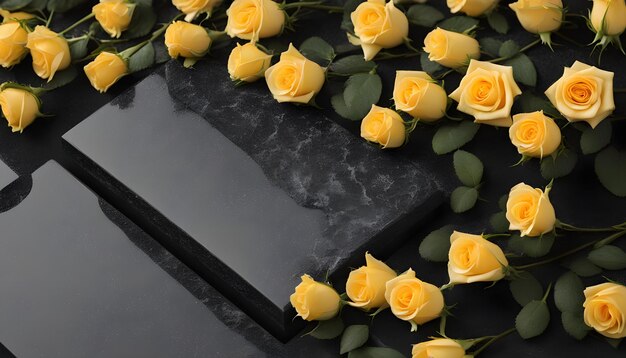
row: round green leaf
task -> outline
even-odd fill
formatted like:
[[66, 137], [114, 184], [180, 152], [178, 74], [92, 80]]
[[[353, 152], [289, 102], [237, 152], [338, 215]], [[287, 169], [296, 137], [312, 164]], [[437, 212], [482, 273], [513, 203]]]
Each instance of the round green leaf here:
[[488, 23], [492, 29], [501, 34], [505, 34], [507, 33], [509, 29], [509, 25], [506, 19], [501, 13], [494, 11], [492, 11], [487, 17]]
[[603, 186], [616, 196], [622, 197], [626, 196], [626, 152], [621, 152], [613, 147], [609, 147], [597, 154], [595, 161], [595, 170], [598, 177]]
[[493, 57], [498, 57], [499, 53], [499, 51], [503, 43], [503, 42], [496, 39], [487, 37], [488, 38], [483, 38], [479, 39], [480, 47], [482, 50], [489, 54]]
[[582, 312], [562, 312], [561, 317], [562, 324], [566, 332], [574, 338], [578, 340], [582, 340], [587, 334], [591, 329], [584, 322]]
[[451, 31], [462, 33], [467, 31], [478, 26], [479, 22], [477, 19], [471, 17], [463, 16], [453, 16], [439, 23], [437, 26], [446, 30]]
[[415, 25], [426, 27], [434, 27], [435, 24], [445, 18], [444, 14], [435, 8], [431, 6], [427, 5], [418, 4], [410, 7], [406, 13], [409, 22]]
[[157, 17], [152, 5], [152, 0], [135, 0], [136, 6], [133, 12], [131, 22], [127, 30], [123, 32], [122, 37], [124, 39], [135, 39], [146, 35], [150, 33], [156, 23]]
[[532, 87], [536, 86], [537, 77], [537, 73], [534, 64], [530, 58], [524, 54], [520, 53], [520, 54], [501, 63], [504, 65], [511, 66], [513, 70], [514, 79], [518, 82]]
[[502, 211], [492, 215], [490, 219], [490, 224], [495, 233], [504, 233], [508, 231], [509, 229], [510, 224], [507, 219], [504, 211]]
[[616, 246], [610, 245], [606, 245], [599, 248], [593, 250], [589, 253], [588, 257], [591, 262], [596, 265], [602, 268], [609, 270], [620, 270], [626, 268], [626, 253], [620, 248]]
[[403, 354], [391, 348], [383, 347], [363, 347], [352, 351], [348, 354], [348, 358], [405, 358]]
[[342, 319], [338, 316], [332, 319], [323, 321], [319, 321], [316, 327], [310, 332], [308, 334], [318, 339], [332, 339], [338, 337], [342, 333], [344, 329], [344, 325]]
[[471, 153], [461, 150], [457, 150], [454, 154], [453, 159], [453, 163], [456, 175], [463, 184], [469, 187], [476, 187], [481, 183], [484, 167], [480, 159]]
[[519, 313], [516, 318], [515, 327], [522, 338], [527, 339], [537, 336], [544, 332], [548, 325], [550, 320], [550, 315], [548, 307], [545, 302], [539, 300], [535, 300], [528, 303]]
[[589, 127], [584, 130], [581, 136], [580, 143], [581, 149], [584, 154], [589, 154], [597, 152], [607, 146], [610, 142], [612, 134], [612, 123], [608, 120], [604, 120], [593, 129]]
[[340, 354], [344, 354], [362, 346], [368, 340], [369, 336], [369, 329], [367, 325], [351, 325], [346, 328], [342, 336], [340, 346]]
[[365, 61], [362, 55], [352, 55], [340, 59], [333, 62], [330, 66], [330, 71], [334, 73], [345, 75], [350, 75], [358, 73], [368, 73], [376, 68], [376, 64], [372, 61]]
[[312, 37], [307, 39], [300, 45], [299, 50], [306, 58], [319, 64], [322, 66], [327, 66], [329, 62], [333, 60], [335, 56], [335, 52], [332, 46], [326, 41], [319, 37]]
[[515, 41], [512, 40], [508, 40], [503, 43], [502, 44], [498, 51], [498, 55], [501, 57], [512, 57], [519, 53], [520, 47]]
[[458, 149], [473, 139], [480, 127], [481, 126], [470, 121], [461, 121], [460, 123], [440, 127], [432, 138], [432, 147], [434, 152], [439, 155], [448, 153]]
[[30, 5], [33, 0], [4, 0], [6, 1], [2, 1], [1, 6], [2, 9], [10, 11], [18, 10]]
[[508, 199], [508, 194], [504, 194], [506, 195], [501, 196], [498, 201], [498, 206], [502, 211], [506, 212], [506, 206]]
[[420, 244], [419, 249], [420, 256], [426, 260], [436, 262], [448, 262], [448, 253], [451, 245], [450, 241], [450, 237], [453, 231], [453, 227], [451, 225], [447, 225], [432, 232], [425, 237]]
[[557, 281], [554, 288], [554, 300], [557, 307], [561, 312], [578, 312], [583, 310], [584, 294], [583, 295], [584, 285], [578, 276], [572, 272], [567, 272], [560, 277]]
[[536, 300], [541, 300], [543, 295], [543, 288], [541, 284], [533, 275], [528, 272], [523, 272], [522, 276], [516, 278], [509, 283], [509, 287], [512, 294], [514, 298], [521, 306], [525, 306], [530, 302]]
[[155, 50], [152, 42], [149, 42], [136, 52], [129, 58], [128, 65], [129, 73], [137, 72], [152, 66], [155, 61]]
[[541, 164], [541, 174], [545, 179], [549, 180], [557, 178], [562, 177], [568, 174], [573, 170], [575, 166], [577, 161], [577, 157], [576, 153], [568, 149], [565, 149], [556, 156], [556, 158], [553, 156], [549, 156], [542, 159]]
[[70, 53], [72, 60], [78, 60], [83, 58], [87, 55], [88, 49], [89, 38], [85, 38], [77, 41], [72, 42], [69, 47], [70, 49]]
[[590, 260], [585, 257], [581, 257], [569, 262], [564, 265], [566, 267], [579, 276], [584, 277], [589, 277], [597, 275], [601, 273], [602, 269], [595, 265]]
[[522, 242], [522, 252], [531, 257], [535, 258], [543, 256], [549, 253], [553, 245], [556, 237], [552, 234], [545, 234], [539, 237], [527, 237], [521, 238]]
[[473, 208], [478, 198], [479, 192], [474, 188], [459, 186], [452, 192], [450, 200], [452, 210], [456, 213], [461, 213]]
[[346, 82], [343, 94], [343, 99], [345, 104], [345, 108], [348, 115], [343, 117], [354, 120], [362, 120], [371, 109], [372, 105], [379, 101], [382, 90], [382, 82], [380, 76], [373, 74], [356, 74], [351, 76]]

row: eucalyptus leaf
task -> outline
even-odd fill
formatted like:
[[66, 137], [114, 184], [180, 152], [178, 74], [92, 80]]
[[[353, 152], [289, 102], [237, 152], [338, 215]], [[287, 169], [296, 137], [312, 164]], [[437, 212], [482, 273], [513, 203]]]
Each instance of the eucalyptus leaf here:
[[476, 187], [481, 183], [484, 167], [480, 159], [471, 153], [461, 150], [457, 150], [453, 156], [453, 163], [456, 175], [465, 186], [472, 187]]
[[602, 273], [602, 269], [594, 264], [588, 259], [586, 257], [582, 257], [573, 260], [563, 265], [579, 276], [584, 277], [589, 277], [597, 275]]
[[502, 44], [498, 50], [498, 55], [501, 57], [512, 57], [519, 53], [520, 47], [515, 41], [511, 40], [508, 40], [503, 43]]
[[338, 316], [329, 320], [319, 321], [316, 327], [310, 332], [308, 334], [315, 338], [320, 339], [333, 339], [339, 336], [344, 330], [344, 325], [342, 319]]
[[324, 67], [328, 65], [335, 57], [335, 52], [332, 46], [326, 41], [319, 37], [311, 37], [307, 39], [300, 45], [299, 50], [306, 58], [315, 62], [319, 64]]
[[524, 307], [519, 313], [516, 318], [515, 325], [516, 329], [521, 337], [525, 339], [529, 339], [537, 336], [544, 332], [548, 325], [550, 320], [550, 315], [548, 307], [546, 303], [540, 300], [534, 300], [525, 305]]
[[509, 229], [510, 224], [506, 218], [506, 214], [503, 210], [499, 212], [494, 214], [490, 217], [490, 224], [495, 233], [504, 233], [508, 231]]
[[542, 158], [540, 167], [542, 176], [548, 180], [559, 178], [568, 175], [575, 168], [578, 157], [576, 153], [568, 149], [563, 149], [560, 153]]
[[615, 195], [621, 197], [626, 196], [626, 152], [619, 151], [613, 147], [608, 147], [596, 155], [595, 162], [595, 171], [602, 185]]
[[147, 68], [153, 65], [155, 61], [155, 50], [152, 42], [148, 42], [138, 50], [130, 57], [128, 61], [128, 65], [129, 73], [137, 72]]
[[536, 69], [532, 61], [529, 57], [524, 54], [520, 54], [501, 63], [504, 65], [511, 66], [513, 70], [514, 79], [518, 82], [532, 87], [536, 87], [537, 75]]
[[611, 139], [612, 133], [612, 125], [610, 120], [604, 120], [597, 125], [596, 128], [586, 127], [581, 136], [580, 143], [581, 149], [584, 154], [589, 154], [598, 152], [609, 144]]
[[505, 34], [507, 33], [509, 29], [509, 25], [506, 19], [501, 13], [494, 11], [492, 11], [487, 17], [488, 24], [489, 24], [492, 29], [501, 34]]
[[584, 323], [583, 315], [582, 312], [562, 312], [561, 319], [563, 327], [568, 334], [574, 338], [578, 340], [582, 340], [589, 332], [592, 329]]
[[626, 268], [626, 253], [620, 248], [616, 246], [610, 245], [606, 245], [599, 248], [593, 250], [589, 253], [588, 258], [592, 263], [602, 268], [609, 270], [621, 270]]
[[406, 13], [407, 18], [410, 23], [416, 25], [429, 28], [434, 27], [437, 23], [445, 18], [444, 14], [435, 8], [428, 5], [417, 4], [411, 6]]
[[460, 33], [463, 33], [472, 29], [478, 26], [479, 20], [471, 17], [463, 16], [453, 16], [437, 24], [437, 26], [443, 29]]
[[512, 294], [514, 298], [521, 306], [525, 306], [532, 301], [537, 300], [541, 300], [543, 295], [543, 288], [541, 284], [533, 275], [528, 272], [523, 272], [521, 276], [514, 279], [509, 283], [509, 287]]
[[344, 354], [362, 346], [362, 345], [366, 343], [369, 338], [369, 329], [367, 325], [351, 325], [346, 328], [343, 333], [340, 344], [340, 354]]
[[334, 73], [345, 75], [350, 75], [360, 73], [368, 73], [376, 68], [376, 63], [372, 61], [366, 61], [362, 55], [351, 55], [337, 60], [331, 63], [330, 67], [330, 71]]
[[383, 347], [362, 347], [352, 351], [348, 354], [348, 358], [406, 358], [403, 354], [391, 348]]
[[479, 192], [474, 188], [460, 186], [455, 189], [452, 193], [450, 198], [450, 202], [452, 210], [456, 213], [462, 213], [469, 210], [474, 207], [478, 198]]
[[555, 304], [561, 312], [582, 312], [583, 308], [584, 296], [583, 292], [584, 290], [584, 285], [577, 275], [570, 271], [562, 275], [557, 281], [554, 288], [554, 298]]
[[458, 149], [473, 139], [480, 127], [481, 126], [470, 121], [461, 121], [460, 123], [440, 127], [432, 138], [432, 147], [434, 152], [439, 155], [448, 153]]
[[448, 262], [448, 254], [451, 244], [450, 237], [454, 230], [452, 225], [446, 225], [430, 233], [424, 238], [420, 244], [419, 249], [420, 256], [426, 260], [436, 262]]

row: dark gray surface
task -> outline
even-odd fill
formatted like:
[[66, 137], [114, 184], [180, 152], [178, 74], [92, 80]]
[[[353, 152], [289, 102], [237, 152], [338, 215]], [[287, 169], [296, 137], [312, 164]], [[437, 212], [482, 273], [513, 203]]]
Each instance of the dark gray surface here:
[[16, 179], [17, 179], [17, 174], [14, 172], [5, 164], [0, 160], [0, 190], [5, 187]]

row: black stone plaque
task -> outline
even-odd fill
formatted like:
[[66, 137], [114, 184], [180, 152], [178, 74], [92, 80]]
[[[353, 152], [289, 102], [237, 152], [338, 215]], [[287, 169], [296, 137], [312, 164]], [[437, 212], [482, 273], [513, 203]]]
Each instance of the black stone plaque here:
[[[223, 81], [193, 81], [177, 69], [178, 63], [172, 61], [167, 68], [167, 82], [162, 73], [154, 74], [71, 130], [64, 137], [69, 149], [97, 183], [117, 197], [124, 197], [139, 217], [150, 218], [147, 224], [153, 226], [156, 238], [276, 336], [284, 340], [296, 331], [288, 299], [301, 274], [306, 272], [323, 279], [326, 272], [347, 267], [354, 258], [359, 264], [366, 249], [384, 256], [398, 246], [408, 230], [441, 202], [439, 186], [430, 173], [408, 162], [390, 156], [349, 133], [315, 111], [274, 103], [265, 89], [255, 86], [238, 89]], [[226, 75], [224, 70], [208, 63], [189, 73], [208, 78]], [[194, 100], [190, 103], [173, 100], [171, 93]], [[203, 115], [185, 109], [185, 104]]]

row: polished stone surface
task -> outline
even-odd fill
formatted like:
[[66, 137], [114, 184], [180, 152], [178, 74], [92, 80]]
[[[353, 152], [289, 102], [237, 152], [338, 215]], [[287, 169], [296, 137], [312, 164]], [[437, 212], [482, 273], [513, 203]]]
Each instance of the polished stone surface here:
[[[186, 109], [170, 95], [199, 98], [192, 91], [215, 93], [211, 88], [195, 88], [181, 71], [175, 75], [186, 88], [169, 83], [159, 74], [154, 74], [63, 136], [91, 172], [101, 170], [97, 177], [119, 181], [123, 186], [122, 193], [139, 204], [165, 233], [165, 244], [232, 298], [276, 335], [285, 338], [282, 329], [291, 325], [293, 314], [289, 309], [288, 298], [302, 273], [309, 273], [320, 278], [327, 272], [347, 264], [354, 253], [360, 258], [365, 249], [390, 253], [400, 241], [406, 228], [415, 224], [440, 203], [438, 183], [430, 173], [410, 163], [387, 156], [313, 111], [270, 103], [266, 92], [243, 89], [237, 97], [232, 86], [219, 95], [220, 109], [211, 110], [211, 102], [201, 112], [204, 118]], [[248, 111], [233, 111], [241, 103], [255, 103]], [[177, 63], [173, 62], [166, 72], [169, 80]], [[419, 214], [409, 219], [410, 212]]]
[[16, 179], [17, 179], [17, 174], [16, 174], [5, 164], [0, 160], [0, 190], [5, 187]]

